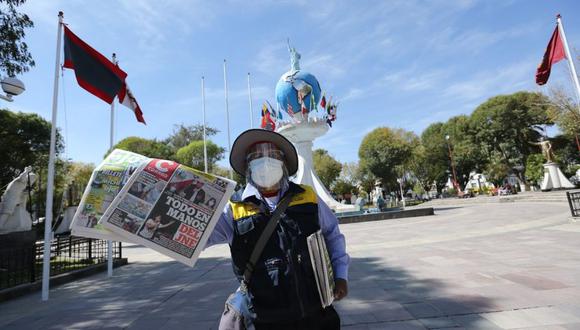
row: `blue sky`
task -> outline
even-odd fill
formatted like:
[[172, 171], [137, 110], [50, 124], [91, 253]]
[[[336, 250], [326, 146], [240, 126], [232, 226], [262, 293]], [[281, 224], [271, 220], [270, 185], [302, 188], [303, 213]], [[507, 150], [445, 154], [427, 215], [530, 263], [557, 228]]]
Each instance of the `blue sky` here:
[[[230, 120], [232, 140], [250, 125], [246, 74], [251, 71], [255, 124], [259, 122], [259, 108], [264, 99], [273, 101], [276, 82], [290, 65], [286, 42], [287, 36], [302, 55], [301, 68], [317, 76], [323, 89], [340, 101], [337, 121], [327, 135], [315, 141], [314, 146], [327, 149], [339, 161], [356, 161], [359, 146], [363, 136], [378, 126], [399, 127], [419, 133], [432, 122], [447, 120], [451, 116], [471, 113], [476, 106], [491, 96], [522, 90], [546, 91], [534, 85], [534, 74], [555, 25], [555, 13], [562, 14], [569, 44], [580, 49], [580, 4], [576, 1], [503, 0], [377, 1], [143, 1], [28, 1], [21, 9], [35, 21], [35, 27], [27, 32], [26, 40], [37, 66], [19, 78], [26, 84], [27, 91], [10, 104], [0, 104], [13, 110], [37, 113], [50, 120], [58, 11], [62, 10], [71, 30], [106, 56], [116, 51], [121, 66], [128, 74], [127, 80], [142, 108], [148, 125], [138, 124], [128, 109], [117, 106], [116, 141], [128, 136], [163, 139], [168, 136], [176, 123], [193, 124], [202, 123], [200, 77], [206, 76], [207, 124], [221, 131], [213, 140], [221, 146], [227, 146], [222, 63], [227, 58]], [[76, 161], [99, 163], [109, 146], [109, 106], [79, 87], [72, 71], [66, 70], [60, 85], [58, 123], [66, 139], [66, 156]], [[561, 61], [554, 69], [548, 86], [570, 85], [566, 63]]]

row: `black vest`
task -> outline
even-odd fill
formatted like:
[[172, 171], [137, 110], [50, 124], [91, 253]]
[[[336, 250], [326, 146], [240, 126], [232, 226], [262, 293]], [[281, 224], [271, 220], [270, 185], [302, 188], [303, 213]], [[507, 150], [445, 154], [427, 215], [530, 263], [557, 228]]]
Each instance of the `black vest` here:
[[[256, 265], [250, 281], [249, 288], [258, 320], [265, 322], [275, 322], [297, 320], [322, 308], [306, 243], [306, 237], [320, 229], [318, 218], [317, 196], [311, 187], [290, 183], [287, 193], [293, 193], [292, 201], [266, 245]], [[266, 204], [254, 196], [248, 197], [245, 201], [239, 200], [241, 194], [233, 196], [230, 202], [234, 223], [234, 236], [230, 247], [234, 272], [241, 281], [245, 267], [255, 245], [271, 215]]]

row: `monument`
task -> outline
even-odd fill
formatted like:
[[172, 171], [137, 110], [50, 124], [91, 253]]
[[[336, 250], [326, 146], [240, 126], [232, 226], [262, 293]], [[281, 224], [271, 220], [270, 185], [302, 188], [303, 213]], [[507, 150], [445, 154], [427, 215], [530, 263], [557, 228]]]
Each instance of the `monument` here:
[[27, 187], [32, 186], [36, 180], [36, 174], [32, 173], [32, 167], [26, 167], [24, 171], [15, 179], [9, 183], [6, 190], [3, 194], [0, 203], [0, 234], [6, 234], [14, 232], [28, 231], [31, 230], [32, 222], [32, 217], [26, 208], [26, 204], [29, 196]]
[[[315, 139], [327, 133], [336, 116], [336, 106], [321, 97], [321, 89], [318, 81], [314, 75], [300, 69], [300, 54], [288, 42], [288, 48], [291, 55], [291, 69], [282, 75], [276, 86], [276, 98], [278, 107], [289, 115], [289, 120], [278, 122], [276, 131], [283, 135], [295, 144], [299, 159], [299, 167], [296, 175], [292, 180], [297, 183], [311, 185], [322, 200], [332, 209], [336, 212], [346, 212], [358, 210], [358, 206], [341, 204], [335, 200], [317, 176], [313, 169], [312, 147]], [[323, 110], [319, 116], [318, 104], [322, 101]]]
[[558, 165], [555, 161], [554, 152], [553, 154], [552, 146], [549, 140], [543, 138], [538, 142], [530, 142], [531, 144], [536, 145], [541, 147], [543, 156], [544, 156], [547, 162], [543, 164], [544, 170], [544, 175], [543, 180], [541, 184], [541, 190], [546, 191], [556, 189], [570, 189], [575, 187], [565, 176], [560, 169]]
[[[9, 183], [0, 201], [0, 252], [5, 254], [12, 249], [25, 247], [32, 248], [36, 238], [36, 231], [32, 229], [32, 217], [26, 208], [27, 203], [29, 196], [29, 190], [36, 180], [36, 174], [32, 173], [32, 167], [26, 167], [24, 171], [15, 179]], [[9, 259], [6, 264], [1, 264], [0, 269], [10, 269], [18, 265], [13, 265]], [[27, 254], [27, 260], [30, 261], [34, 258], [33, 254]]]

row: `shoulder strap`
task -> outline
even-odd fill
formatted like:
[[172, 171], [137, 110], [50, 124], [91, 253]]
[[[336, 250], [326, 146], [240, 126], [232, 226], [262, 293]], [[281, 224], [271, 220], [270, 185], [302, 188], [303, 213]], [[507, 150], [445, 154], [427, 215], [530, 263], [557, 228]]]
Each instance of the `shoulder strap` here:
[[289, 205], [293, 195], [294, 194], [290, 193], [284, 196], [276, 208], [258, 240], [246, 265], [245, 272], [244, 270], [243, 280], [247, 286], [250, 279], [256, 263], [262, 253], [265, 246], [274, 231], [281, 216], [285, 211]]

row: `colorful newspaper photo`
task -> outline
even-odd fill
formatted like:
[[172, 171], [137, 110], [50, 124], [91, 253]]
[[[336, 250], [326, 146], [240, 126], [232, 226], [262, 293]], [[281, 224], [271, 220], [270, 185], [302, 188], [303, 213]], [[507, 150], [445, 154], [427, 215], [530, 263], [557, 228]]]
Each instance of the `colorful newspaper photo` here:
[[104, 228], [99, 222], [101, 218], [118, 193], [129, 180], [130, 176], [141, 166], [151, 159], [144, 156], [124, 150], [114, 149], [93, 172], [71, 223], [71, 233], [76, 236], [80, 236], [98, 239], [102, 239], [116, 241], [128, 241], [123, 237], [115, 234]]
[[176, 260], [193, 267], [222, 212], [226, 203], [233, 192], [236, 182], [201, 172], [168, 160], [152, 159], [138, 169], [114, 200], [100, 221], [104, 227], [128, 240], [151, 248]]

